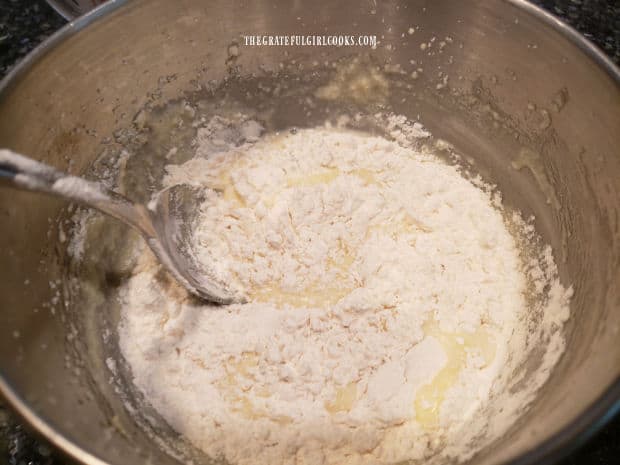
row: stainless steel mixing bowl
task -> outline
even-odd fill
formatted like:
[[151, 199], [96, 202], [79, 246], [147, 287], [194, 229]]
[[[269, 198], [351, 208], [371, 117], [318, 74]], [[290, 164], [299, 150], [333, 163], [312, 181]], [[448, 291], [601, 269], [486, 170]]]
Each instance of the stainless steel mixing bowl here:
[[86, 13], [98, 5], [102, 4], [105, 0], [47, 0], [48, 3], [60, 14], [67, 19], [71, 20]]
[[[243, 47], [243, 34], [376, 34], [381, 42], [375, 50], [366, 50], [377, 63], [399, 64], [408, 71], [423, 66], [420, 77], [411, 85], [406, 103], [391, 97], [387, 108], [414, 118], [419, 114], [430, 131], [450, 142], [501, 188], [508, 203], [536, 216], [536, 227], [555, 250], [564, 282], [573, 284], [572, 318], [566, 328], [567, 351], [531, 407], [509, 431], [471, 459], [476, 464], [537, 464], [550, 462], [583, 441], [616, 411], [620, 396], [620, 74], [617, 68], [570, 28], [523, 1], [477, 0], [394, 1], [354, 0], [330, 1], [160, 0], [115, 1], [71, 23], [34, 52], [2, 82], [0, 93], [0, 144], [74, 172], [84, 172], [117, 130], [128, 126], [133, 115], [148, 102], [164, 102], [201, 85], [221, 82], [225, 77], [259, 75], [284, 63], [301, 75], [311, 75], [311, 64], [362, 53], [360, 49], [331, 47]], [[63, 204], [56, 200], [2, 189], [0, 193], [0, 309], [0, 391], [23, 418], [67, 454], [87, 464], [179, 463], [161, 450], [129, 416], [110, 385], [95, 311], [77, 308], [50, 308], [64, 263], [58, 260], [65, 245], [48, 232]], [[532, 169], [515, 170], [510, 163], [525, 153], [540, 155]], [[420, 42], [450, 37], [445, 49], [420, 50]], [[239, 44], [239, 55], [230, 52], [233, 43]], [[448, 74], [447, 86], [437, 86]], [[291, 123], [301, 116], [290, 114]]]

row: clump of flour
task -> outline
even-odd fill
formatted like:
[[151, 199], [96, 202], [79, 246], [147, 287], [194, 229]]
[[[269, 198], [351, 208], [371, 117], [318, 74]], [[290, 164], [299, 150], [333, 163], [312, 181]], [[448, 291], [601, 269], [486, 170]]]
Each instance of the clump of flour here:
[[[120, 348], [131, 369], [135, 386], [170, 425], [208, 455], [235, 464], [390, 464], [412, 459], [465, 458], [483, 446], [489, 411], [494, 412], [502, 393], [516, 382], [513, 375], [533, 345], [552, 336], [561, 341], [558, 331], [568, 314], [568, 292], [559, 283], [550, 250], [537, 247], [524, 253], [519, 234], [511, 234], [508, 226], [534, 234], [518, 215], [508, 219], [497, 196], [481, 182], [467, 180], [456, 167], [402, 143], [409, 137], [396, 137], [399, 128], [410, 127], [400, 118], [390, 123], [388, 131], [398, 142], [357, 132], [318, 128], [261, 137], [261, 128], [253, 124], [244, 145], [225, 144], [212, 125], [198, 130], [196, 157], [183, 164], [168, 166], [164, 184], [188, 183], [206, 188], [206, 201], [199, 206], [194, 235], [196, 253], [226, 279], [245, 289], [249, 303], [220, 307], [197, 303], [173, 282], [162, 278], [156, 261], [145, 249], [131, 278], [121, 287], [122, 321], [119, 330]], [[562, 350], [561, 343], [551, 350], [537, 382], [542, 384]], [[494, 422], [493, 434], [500, 435], [510, 422]], [[428, 138], [428, 133], [416, 126], [412, 131]], [[539, 324], [535, 334], [528, 328], [534, 320]]]

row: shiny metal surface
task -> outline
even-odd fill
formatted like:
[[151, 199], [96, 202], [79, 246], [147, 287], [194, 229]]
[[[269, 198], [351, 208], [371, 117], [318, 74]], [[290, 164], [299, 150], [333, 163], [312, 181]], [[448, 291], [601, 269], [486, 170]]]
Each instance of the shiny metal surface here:
[[125, 197], [108, 189], [100, 183], [87, 180], [61, 172], [45, 164], [8, 150], [0, 149], [0, 182], [13, 188], [52, 195], [96, 209], [120, 221], [140, 233], [159, 261], [177, 281], [191, 293], [199, 298], [222, 304], [227, 304], [242, 300], [242, 296], [236, 296], [222, 280], [205, 264], [198, 263], [187, 242], [189, 240], [181, 227], [183, 211], [188, 224], [192, 221], [188, 213], [193, 208], [197, 208], [199, 198], [189, 186], [179, 185], [168, 188], [158, 194], [155, 204], [151, 208], [131, 201]]
[[48, 3], [61, 15], [69, 21], [86, 13], [95, 7], [103, 3], [106, 0], [47, 0]]
[[[475, 161], [480, 171], [498, 183], [506, 202], [536, 216], [536, 227], [555, 250], [563, 280], [574, 284], [573, 316], [567, 329], [567, 351], [531, 408], [509, 432], [470, 461], [481, 465], [505, 463], [531, 464], [550, 463], [588, 434], [617, 408], [620, 395], [620, 165], [620, 75], [617, 68], [568, 27], [523, 1], [443, 1], [333, 2], [264, 1], [136, 0], [105, 5], [70, 25], [35, 52], [3, 82], [0, 91], [0, 144], [25, 153], [38, 153], [45, 162], [66, 170], [72, 157], [72, 173], [83, 173], [102, 149], [101, 141], [118, 129], [128, 126], [133, 115], [156, 94], [158, 103], [178, 97], [190, 89], [235, 75], [248, 76], [293, 60], [302, 65], [361, 53], [353, 48], [241, 47], [232, 70], [228, 46], [245, 34], [377, 34], [383, 43], [369, 54], [379, 63], [400, 64], [407, 69], [411, 59], [424, 64], [407, 102], [391, 99], [386, 107], [413, 118], [420, 114], [426, 127]], [[68, 454], [87, 464], [179, 463], [161, 451], [131, 418], [109, 384], [99, 342], [86, 336], [97, 333], [97, 314], [66, 309], [53, 314], [43, 305], [55, 295], [48, 282], [61, 275], [63, 263], [55, 258], [61, 245], [48, 238], [49, 218], [55, 218], [62, 206], [58, 201], [2, 190], [0, 194], [0, 259], [0, 306], [4, 323], [0, 327], [0, 391], [23, 417]], [[543, 173], [512, 169], [511, 164], [525, 149], [540, 156]], [[450, 37], [453, 46], [431, 56], [418, 45], [433, 38]], [[449, 87], [436, 89], [438, 71], [449, 73]], [[543, 187], [550, 188], [555, 200], [548, 204]], [[420, 27], [412, 36], [406, 34], [410, 26]], [[80, 336], [76, 341], [68, 330], [73, 327]], [[301, 117], [291, 113], [290, 122]]]

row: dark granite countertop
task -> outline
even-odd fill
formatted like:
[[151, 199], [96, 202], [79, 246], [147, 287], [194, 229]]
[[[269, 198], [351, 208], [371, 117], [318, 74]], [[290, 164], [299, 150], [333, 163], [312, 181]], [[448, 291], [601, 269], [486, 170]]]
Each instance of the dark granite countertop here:
[[[6, 74], [12, 66], [43, 40], [67, 22], [42, 0], [0, 0], [0, 78]], [[611, 59], [620, 65], [620, 0], [532, 0], [537, 4], [568, 22], [602, 49]], [[48, 445], [33, 438], [0, 402], [0, 465], [63, 465], [64, 463]], [[558, 465], [611, 465], [620, 464], [620, 418], [619, 416]]]

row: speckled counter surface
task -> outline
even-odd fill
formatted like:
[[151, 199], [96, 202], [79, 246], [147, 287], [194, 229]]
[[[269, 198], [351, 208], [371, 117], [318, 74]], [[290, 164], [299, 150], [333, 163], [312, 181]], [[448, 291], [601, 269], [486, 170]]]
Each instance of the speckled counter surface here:
[[[0, 0], [0, 79], [8, 72], [11, 67], [48, 36], [64, 25], [66, 21], [58, 15], [42, 0]], [[537, 4], [568, 22], [596, 44], [613, 60], [620, 65], [620, 0], [532, 0]], [[48, 445], [33, 438], [19, 422], [2, 405], [0, 400], [0, 465], [66, 465], [64, 461]], [[575, 446], [579, 448], [557, 465], [613, 465], [620, 464], [620, 415], [585, 444]]]

